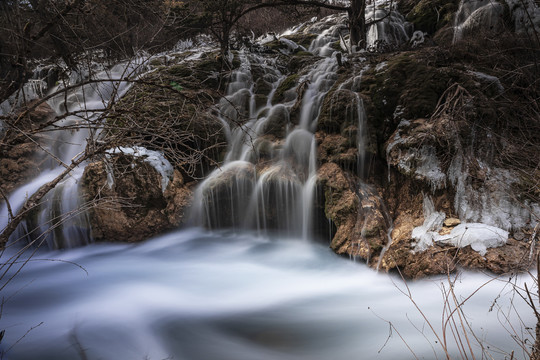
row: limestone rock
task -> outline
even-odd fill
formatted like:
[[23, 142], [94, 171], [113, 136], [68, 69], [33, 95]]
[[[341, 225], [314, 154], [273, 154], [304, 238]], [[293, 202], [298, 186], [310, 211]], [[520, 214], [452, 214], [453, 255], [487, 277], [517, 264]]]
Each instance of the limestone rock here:
[[[110, 161], [95, 161], [86, 167], [82, 180], [82, 186], [85, 198], [89, 201], [94, 201], [95, 205], [90, 210], [89, 216], [92, 227], [92, 237], [97, 241], [112, 241], [135, 242], [141, 241], [181, 224], [185, 219], [185, 211], [190, 203], [192, 191], [189, 186], [184, 184], [181, 174], [177, 170], [164, 193], [161, 188], [161, 175], [149, 164], [126, 155], [115, 155]], [[111, 174], [114, 182], [110, 184]]]
[[462, 223], [461, 222], [459, 219], [455, 218], [446, 218], [443, 223], [445, 227], [454, 227]]

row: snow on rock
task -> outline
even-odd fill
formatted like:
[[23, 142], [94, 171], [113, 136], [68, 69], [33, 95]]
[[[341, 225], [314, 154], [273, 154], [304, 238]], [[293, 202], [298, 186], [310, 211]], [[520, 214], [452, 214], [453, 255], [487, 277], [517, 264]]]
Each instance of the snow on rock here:
[[[161, 184], [163, 193], [166, 189], [170, 179], [172, 179], [174, 170], [173, 167], [167, 159], [160, 152], [146, 149], [146, 148], [138, 146], [132, 147], [118, 147], [107, 150], [107, 154], [119, 154], [130, 155], [137, 158], [141, 158], [145, 162], [152, 166], [162, 177]], [[112, 186], [112, 176], [107, 178], [109, 186]]]
[[469, 71], [469, 73], [473, 75], [479, 79], [480, 80], [486, 82], [491, 85], [492, 84], [496, 86], [497, 88], [498, 93], [500, 94], [504, 93], [504, 88], [500, 81], [497, 77], [480, 72], [476, 71]]
[[500, 228], [480, 223], [462, 223], [454, 228], [449, 235], [438, 235], [434, 237], [434, 241], [441, 243], [455, 246], [456, 247], [462, 248], [470, 245], [473, 250], [477, 251], [480, 255], [484, 256], [487, 252], [487, 248], [492, 248], [505, 245], [508, 239], [508, 232]]

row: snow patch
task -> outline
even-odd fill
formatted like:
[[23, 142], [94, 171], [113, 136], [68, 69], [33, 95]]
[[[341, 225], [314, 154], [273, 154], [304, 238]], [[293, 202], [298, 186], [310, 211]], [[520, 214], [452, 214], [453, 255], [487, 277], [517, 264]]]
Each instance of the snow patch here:
[[387, 67], [387, 63], [388, 62], [384, 61], [382, 62], [378, 64], [377, 64], [375, 68], [376, 72], [380, 72], [382, 70]]
[[490, 84], [494, 84], [497, 88], [499, 94], [501, 94], [504, 92], [504, 88], [500, 81], [497, 77], [480, 72], [476, 71], [469, 71], [469, 73], [473, 75], [479, 79], [484, 81]]
[[[174, 170], [169, 161], [160, 152], [146, 149], [146, 148], [138, 146], [132, 147], [117, 147], [106, 151], [107, 154], [119, 154], [130, 155], [136, 158], [141, 158], [145, 162], [152, 166], [161, 176], [161, 186], [163, 193], [166, 189], [170, 179], [172, 179]], [[107, 178], [109, 187], [112, 187], [113, 181], [112, 172], [110, 177], [108, 172]]]

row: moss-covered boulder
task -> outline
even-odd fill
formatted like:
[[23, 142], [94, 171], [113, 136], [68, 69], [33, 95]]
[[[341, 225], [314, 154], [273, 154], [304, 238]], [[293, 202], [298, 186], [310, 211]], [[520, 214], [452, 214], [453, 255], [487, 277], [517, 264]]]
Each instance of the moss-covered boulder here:
[[214, 109], [216, 100], [221, 97], [226, 80], [222, 75], [222, 63], [209, 53], [196, 60], [182, 62], [168, 66], [162, 66], [145, 76], [143, 81], [135, 83], [125, 96], [119, 101], [109, 115], [105, 140], [112, 139], [119, 145], [131, 146], [134, 144], [143, 145], [150, 149], [159, 150], [188, 177], [200, 178], [219, 162], [227, 146], [223, 125]]
[[420, 30], [427, 33], [432, 34], [438, 30], [448, 25], [452, 24], [453, 17], [459, 6], [459, 0], [406, 0], [399, 3], [400, 10], [405, 14], [408, 21], [414, 24], [416, 30]]
[[277, 88], [275, 92], [271, 103], [275, 104], [290, 101], [295, 99], [296, 95], [293, 89], [298, 85], [298, 81], [300, 77], [299, 74], [294, 73], [288, 76], [283, 80], [281, 82]]

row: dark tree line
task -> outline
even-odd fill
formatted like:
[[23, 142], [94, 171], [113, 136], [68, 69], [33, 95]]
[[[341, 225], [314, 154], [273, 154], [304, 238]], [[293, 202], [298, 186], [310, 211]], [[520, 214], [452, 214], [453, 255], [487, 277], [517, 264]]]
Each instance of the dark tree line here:
[[[202, 32], [210, 33], [218, 42], [223, 53], [228, 51], [232, 34], [244, 18], [248, 16], [254, 19], [265, 12], [281, 10], [282, 18], [293, 19], [293, 15], [322, 10], [347, 12], [349, 16], [350, 42], [360, 48], [365, 47], [367, 22], [364, 14], [367, 0], [337, 1], [333, 0], [116, 0], [5, 0], [0, 2], [0, 102], [22, 86], [31, 77], [32, 60], [47, 58], [62, 59], [67, 67], [74, 67], [84, 54], [101, 50], [107, 59], [117, 59], [130, 57], [139, 50], [165, 50], [181, 39]], [[280, 31], [271, 27], [280, 24], [265, 24], [268, 30]]]
[[184, 6], [179, 2], [159, 0], [70, 0], [2, 0], [0, 4], [0, 102], [22, 86], [30, 78], [35, 59], [61, 59], [68, 68], [73, 67], [87, 54], [101, 51], [106, 58], [111, 59], [128, 58], [140, 50], [161, 50], [169, 48], [182, 36], [188, 36], [190, 31], [196, 31], [194, 26], [190, 29], [183, 25], [190, 16], [184, 11], [177, 11]]
[[268, 8], [273, 8], [286, 7], [294, 9], [303, 8], [324, 9], [343, 12], [347, 12], [349, 20], [348, 23], [350, 31], [350, 44], [364, 49], [366, 45], [366, 30], [370, 23], [366, 21], [365, 14], [366, 4], [367, 0], [352, 0], [346, 1], [324, 0], [203, 0], [196, 2], [196, 5], [201, 11], [203, 22], [218, 41], [222, 52], [226, 52], [229, 48], [231, 34], [236, 24], [244, 17], [249, 14]]

